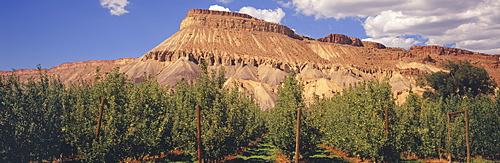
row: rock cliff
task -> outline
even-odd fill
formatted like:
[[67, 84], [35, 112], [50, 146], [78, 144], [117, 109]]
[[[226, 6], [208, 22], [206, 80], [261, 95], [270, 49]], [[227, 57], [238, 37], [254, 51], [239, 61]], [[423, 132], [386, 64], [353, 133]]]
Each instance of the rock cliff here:
[[[455, 48], [448, 48], [437, 46], [418, 46], [405, 50], [401, 48], [386, 47], [379, 43], [363, 41], [359, 39], [339, 34], [332, 34], [316, 40], [305, 36], [298, 35], [288, 27], [278, 24], [256, 19], [246, 14], [196, 9], [188, 11], [187, 16], [181, 21], [179, 31], [161, 43], [138, 59], [121, 59], [114, 61], [92, 61], [63, 64], [45, 71], [49, 74], [58, 75], [63, 81], [70, 83], [80, 79], [87, 80], [93, 79], [96, 66], [100, 67], [102, 71], [109, 71], [113, 67], [120, 67], [121, 72], [138, 81], [150, 75], [155, 76], [160, 85], [173, 85], [183, 78], [195, 81], [200, 71], [198, 65], [205, 62], [210, 71], [219, 71], [223, 66], [226, 71], [227, 87], [237, 86], [239, 90], [255, 96], [262, 109], [269, 109], [274, 107], [278, 88], [280, 83], [290, 71], [296, 71], [296, 76], [304, 83], [304, 92], [308, 102], [312, 101], [314, 95], [324, 95], [328, 97], [357, 82], [365, 80], [373, 80], [386, 81], [390, 83], [399, 102], [403, 101], [410, 88], [417, 93], [421, 93], [423, 89], [415, 86], [417, 75], [427, 74], [443, 70], [440, 63], [446, 60], [467, 60], [476, 65], [484, 67], [496, 80], [500, 82], [499, 56], [488, 55]], [[36, 75], [38, 71], [30, 70], [15, 70], [14, 74], [26, 77]], [[13, 72], [0, 72], [0, 75], [8, 75]]]
[[416, 52], [433, 54], [440, 55], [451, 55], [455, 56], [462, 55], [481, 55], [481, 53], [474, 52], [466, 50], [455, 48], [444, 47], [440, 46], [431, 45], [429, 46], [414, 46], [409, 49], [410, 52]]
[[386, 49], [386, 46], [380, 43], [368, 41], [362, 41], [362, 43], [364, 47], [368, 47], [380, 49]]
[[345, 44], [355, 46], [363, 46], [363, 44], [361, 40], [357, 38], [353, 38], [345, 35], [339, 34], [331, 34], [327, 36], [322, 38], [317, 39], [318, 41], [325, 42], [334, 43]]
[[224, 30], [241, 31], [251, 32], [253, 31], [270, 32], [282, 34], [294, 38], [300, 39], [301, 37], [288, 27], [275, 23], [268, 22], [254, 18], [249, 15], [241, 13], [230, 12], [222, 11], [206, 10], [198, 9], [195, 9], [188, 11], [187, 16], [180, 24], [180, 29], [191, 28], [206, 28], [204, 29], [212, 28]]
[[136, 60], [136, 58], [121, 58], [123, 59], [111, 60], [103, 60], [81, 61], [70, 63], [65, 63], [58, 66], [47, 69], [23, 69], [11, 71], [0, 71], [0, 76], [6, 76], [14, 74], [19, 77], [21, 81], [25, 81], [32, 77], [38, 78], [41, 73], [45, 73], [51, 76], [56, 76], [64, 83], [72, 83], [76, 82], [80, 80], [87, 81], [92, 81], [96, 74], [96, 70], [98, 66], [101, 72], [108, 72], [112, 69], [116, 67], [120, 67], [128, 64]]

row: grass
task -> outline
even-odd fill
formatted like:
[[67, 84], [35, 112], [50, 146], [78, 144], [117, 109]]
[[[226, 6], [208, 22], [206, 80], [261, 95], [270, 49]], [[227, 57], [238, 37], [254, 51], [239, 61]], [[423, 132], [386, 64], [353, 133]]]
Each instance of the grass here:
[[263, 162], [261, 163], [273, 162], [276, 158], [276, 151], [272, 145], [268, 141], [268, 139], [263, 139], [263, 140], [259, 142], [255, 145], [248, 148], [242, 155], [238, 155], [235, 159], [227, 161], [229, 163], [238, 163], [243, 162], [241, 163], [250, 162]]
[[307, 159], [307, 162], [310, 163], [321, 163], [325, 162], [325, 163], [329, 162], [336, 163], [349, 163], [349, 161], [345, 159], [340, 156], [333, 153], [325, 149], [318, 146], [318, 148], [314, 153], [314, 154]]
[[417, 159], [413, 159], [401, 158], [401, 160], [399, 161], [406, 163], [423, 163], [423, 162]]
[[[268, 141], [270, 140], [265, 138], [254, 146], [249, 147], [243, 154], [239, 155], [233, 160], [225, 161], [228, 163], [251, 163], [249, 162], [256, 163], [256, 162], [263, 163], [274, 163], [277, 157], [277, 149]], [[318, 149], [314, 151], [313, 155], [306, 159], [306, 162], [311, 163], [348, 163], [348, 161], [337, 155], [325, 149], [318, 146]]]

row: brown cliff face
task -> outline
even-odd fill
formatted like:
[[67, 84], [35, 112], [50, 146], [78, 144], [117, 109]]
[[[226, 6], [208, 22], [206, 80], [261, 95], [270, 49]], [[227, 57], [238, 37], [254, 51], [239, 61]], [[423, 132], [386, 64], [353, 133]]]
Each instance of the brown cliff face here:
[[[293, 30], [285, 26], [256, 19], [246, 14], [220, 11], [201, 10], [197, 9], [188, 11], [187, 16], [181, 23], [179, 31], [161, 43], [138, 59], [129, 58], [112, 61], [92, 61], [68, 63], [46, 70], [48, 75], [58, 75], [64, 83], [70, 83], [80, 80], [92, 81], [95, 75], [96, 66], [100, 67], [103, 73], [109, 71], [115, 67], [120, 67], [121, 72], [137, 81], [150, 75], [155, 76], [160, 85], [173, 85], [183, 78], [194, 81], [201, 71], [198, 66], [204, 61], [210, 71], [217, 71], [224, 67], [228, 81], [224, 84], [228, 87], [237, 86], [239, 90], [255, 96], [262, 109], [268, 109], [272, 108], [277, 97], [277, 92], [279, 85], [288, 72], [295, 71], [298, 77], [304, 84], [304, 93], [308, 102], [312, 101], [314, 95], [329, 97], [352, 84], [365, 80], [389, 81], [396, 95], [411, 89], [416, 93], [422, 93], [423, 89], [415, 86], [418, 75], [431, 73], [443, 70], [440, 64], [446, 60], [468, 60], [474, 65], [483, 67], [500, 83], [499, 56], [488, 55], [460, 49], [435, 46], [417, 46], [407, 50], [400, 48], [387, 47], [379, 43], [365, 41], [339, 34], [331, 34], [326, 37], [316, 40], [308, 37], [295, 34]], [[17, 70], [13, 72], [25, 79], [38, 74], [39, 70]], [[0, 76], [13, 74], [11, 72], [0, 72]], [[405, 98], [398, 95], [401, 100]]]
[[221, 11], [195, 10], [190, 10], [185, 18], [181, 23], [181, 27], [179, 31], [146, 54], [141, 59], [142, 61], [151, 60], [155, 60], [159, 62], [174, 62], [181, 58], [186, 58], [190, 61], [197, 63], [205, 62], [209, 65], [221, 65], [226, 66], [247, 65], [256, 66], [266, 64], [284, 71], [297, 70], [308, 64], [315, 67], [328, 67], [327, 63], [328, 61], [316, 55], [310, 55], [314, 53], [306, 44], [307, 43], [300, 41], [308, 37], [298, 36], [290, 28], [276, 23], [272, 23], [256, 19], [245, 14], [233, 13]]
[[43, 69], [39, 70], [35, 69], [23, 69], [11, 71], [0, 71], [0, 76], [6, 76], [14, 74], [14, 75], [19, 76], [21, 81], [26, 81], [31, 77], [38, 78], [41, 72], [51, 76], [53, 75], [58, 77], [64, 83], [73, 83], [79, 80], [90, 81], [95, 78], [97, 66], [102, 73], [111, 71], [114, 67], [120, 67], [128, 64], [137, 59], [135, 58], [121, 58], [123, 59], [111, 60], [104, 60], [100, 61], [96, 60], [90, 61], [81, 61], [70, 63], [64, 63], [58, 66], [47, 69]]
[[386, 49], [386, 46], [380, 43], [368, 41], [362, 41], [363, 46], [366, 47], [381, 49]]
[[353, 38], [342, 34], [331, 34], [327, 36], [322, 38], [317, 39], [318, 41], [325, 42], [334, 43], [345, 44], [355, 46], [363, 46], [363, 44], [361, 40], [357, 38]]
[[266, 32], [271, 32], [286, 35], [293, 38], [300, 39], [302, 38], [289, 28], [285, 26], [275, 23], [267, 22], [263, 20], [259, 20], [250, 16], [250, 15], [239, 13], [220, 11], [195, 9], [188, 11], [187, 16], [181, 23], [180, 28], [181, 30], [187, 28], [203, 28], [207, 29], [210, 28], [223, 30], [242, 31], [253, 32], [251, 31]]
[[476, 66], [484, 67], [487, 71], [495, 80], [500, 85], [500, 55], [490, 55], [482, 53], [474, 52], [468, 50], [438, 46], [415, 46], [410, 48], [406, 53], [415, 56], [421, 56], [423, 61], [428, 62], [434, 62], [437, 67], [441, 63], [447, 60], [451, 60], [455, 61], [460, 60], [466, 60], [470, 62]]
[[444, 47], [440, 46], [431, 45], [429, 46], [414, 46], [409, 49], [408, 52], [425, 53], [431, 55], [453, 56], [460, 57], [467, 57], [471, 59], [483, 59], [488, 60], [495, 61], [499, 60], [499, 54], [495, 55], [491, 55], [477, 52], [474, 52], [467, 50], [455, 48]]
[[200, 15], [216, 15], [221, 16], [238, 17], [252, 19], [256, 19], [251, 16], [247, 14], [241, 13], [232, 12], [220, 11], [213, 10], [197, 9], [192, 9], [187, 12], [187, 16]]
[[433, 54], [442, 55], [451, 55], [455, 56], [462, 55], [480, 55], [481, 53], [474, 52], [466, 50], [456, 48], [452, 48], [439, 46], [430, 45], [432, 46], [414, 46], [409, 49], [410, 52], [416, 51], [421, 52]]

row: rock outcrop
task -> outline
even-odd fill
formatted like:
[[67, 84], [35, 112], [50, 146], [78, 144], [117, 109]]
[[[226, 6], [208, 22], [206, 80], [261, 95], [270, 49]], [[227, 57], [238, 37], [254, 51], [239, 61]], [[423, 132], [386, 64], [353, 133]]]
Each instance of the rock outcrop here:
[[355, 46], [363, 46], [363, 45], [362, 41], [358, 38], [354, 38], [341, 34], [331, 34], [327, 36], [322, 38], [317, 39], [318, 41], [325, 42], [334, 43], [345, 44]]
[[286, 35], [292, 38], [300, 39], [303, 38], [298, 35], [291, 29], [285, 26], [275, 23], [268, 22], [254, 18], [247, 14], [230, 12], [209, 10], [194, 9], [187, 12], [187, 17], [181, 22], [180, 29], [191, 28], [202, 28], [206, 29], [211, 28], [223, 30], [242, 31], [250, 32], [254, 31], [265, 32], [271, 32]]
[[[198, 65], [202, 63], [206, 64], [209, 71], [219, 71], [224, 66], [226, 80], [225, 87], [239, 90], [253, 96], [263, 109], [269, 109], [275, 106], [279, 85], [289, 72], [296, 71], [296, 77], [304, 83], [304, 93], [308, 102], [312, 101], [314, 95], [329, 97], [347, 87], [361, 81], [368, 80], [387, 81], [393, 86], [393, 90], [399, 99], [404, 99], [409, 89], [417, 93], [422, 93], [423, 89], [415, 85], [418, 75], [427, 74], [443, 70], [440, 63], [446, 60], [469, 60], [473, 64], [483, 67], [500, 83], [499, 56], [488, 55], [460, 49], [435, 46], [418, 46], [405, 50], [401, 48], [386, 47], [379, 43], [363, 41], [359, 39], [340, 34], [332, 34], [316, 40], [305, 36], [298, 35], [288, 27], [278, 24], [256, 19], [246, 14], [220, 11], [202, 10], [197, 9], [189, 11], [181, 23], [179, 31], [161, 43], [138, 59], [121, 59], [114, 61], [97, 61], [77, 62], [70, 64], [65, 64], [46, 70], [49, 75], [57, 75], [66, 83], [71, 83], [78, 80], [93, 80], [96, 67], [100, 67], [102, 72], [110, 71], [114, 67], [120, 67], [121, 72], [138, 81], [149, 76], [155, 76], [160, 85], [173, 85], [182, 79], [194, 81], [201, 71]], [[13, 72], [0, 72], [0, 75], [20, 74], [24, 80], [39, 73], [35, 70], [17, 70]]]
[[386, 46], [380, 43], [376, 42], [366, 41], [362, 41], [363, 46], [366, 47], [373, 48], [382, 49], [386, 49]]
[[479, 67], [484, 67], [487, 71], [496, 81], [496, 82], [500, 84], [500, 54], [494, 55], [490, 55], [482, 53], [474, 52], [468, 50], [438, 46], [432, 46], [415, 46], [410, 48], [406, 53], [414, 57], [417, 56], [424, 62], [429, 64], [433, 64], [437, 66], [441, 63], [447, 60], [466, 60]]
[[38, 78], [41, 73], [45, 73], [50, 76], [54, 75], [58, 77], [64, 83], [72, 83], [76, 82], [80, 80], [86, 81], [90, 81], [94, 79], [96, 72], [97, 67], [99, 67], [101, 73], [112, 71], [111, 70], [116, 67], [120, 67], [128, 64], [136, 60], [136, 58], [121, 58], [123, 59], [111, 60], [101, 60], [81, 61], [70, 63], [65, 63], [58, 66], [47, 69], [23, 69], [11, 71], [0, 71], [0, 76], [6, 76], [14, 74], [19, 77], [21, 81], [25, 81], [32, 77]]
[[278, 24], [256, 19], [243, 14], [220, 11], [192, 10], [188, 12], [187, 16], [181, 23], [181, 27], [179, 31], [146, 54], [141, 59], [142, 61], [151, 60], [155, 60], [159, 62], [174, 62], [178, 59], [184, 57], [188, 58], [188, 60], [198, 64], [205, 61], [208, 65], [237, 66], [250, 65], [254, 66], [265, 65], [271, 65], [275, 68], [285, 71], [298, 70], [308, 64], [314, 67], [321, 68], [328, 68], [328, 61], [314, 54], [303, 40], [308, 37], [298, 36], [288, 27]]
[[466, 50], [455, 48], [444, 47], [440, 46], [431, 45], [429, 46], [414, 46], [409, 49], [410, 52], [420, 52], [432, 54], [443, 55], [451, 55], [455, 56], [462, 55], [481, 55], [481, 53], [474, 52]]

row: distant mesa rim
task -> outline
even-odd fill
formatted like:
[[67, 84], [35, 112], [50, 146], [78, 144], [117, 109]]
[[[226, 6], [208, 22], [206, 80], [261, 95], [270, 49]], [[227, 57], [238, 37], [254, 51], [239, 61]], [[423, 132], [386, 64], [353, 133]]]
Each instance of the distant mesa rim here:
[[226, 16], [239, 17], [252, 19], [256, 19], [256, 18], [251, 16], [247, 14], [234, 12], [224, 11], [213, 10], [201, 9], [192, 9], [187, 12], [187, 16], [198, 15], [196, 14], [213, 15]]

